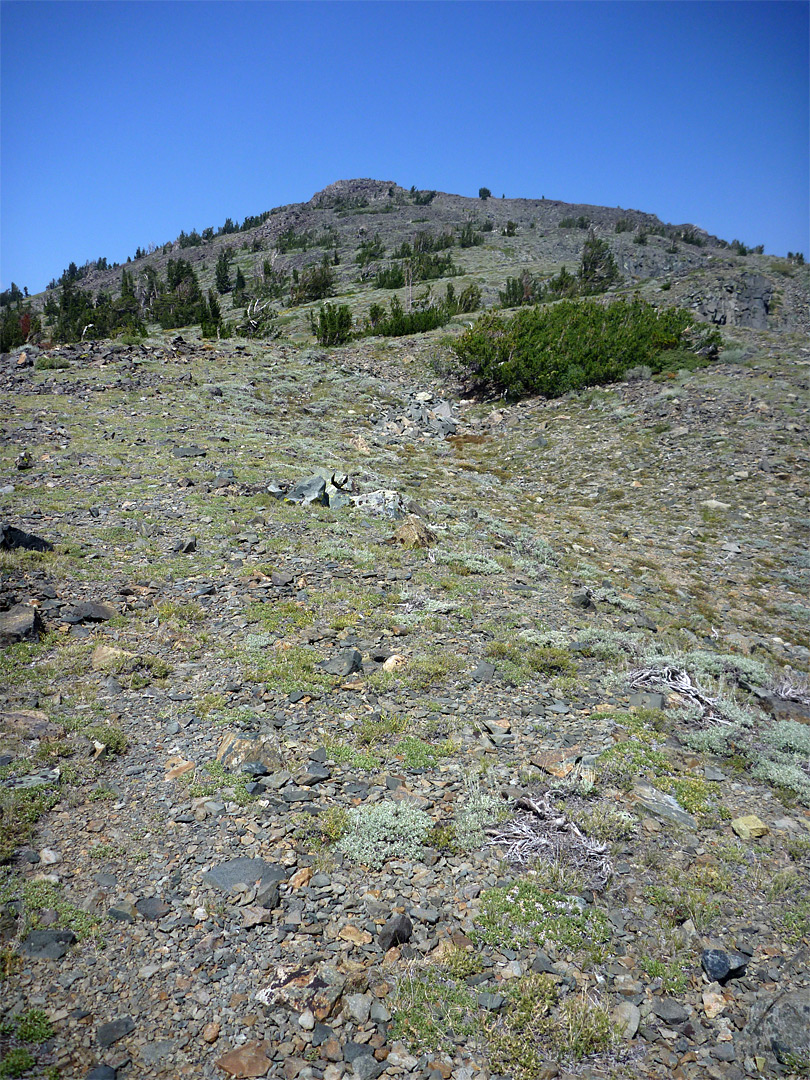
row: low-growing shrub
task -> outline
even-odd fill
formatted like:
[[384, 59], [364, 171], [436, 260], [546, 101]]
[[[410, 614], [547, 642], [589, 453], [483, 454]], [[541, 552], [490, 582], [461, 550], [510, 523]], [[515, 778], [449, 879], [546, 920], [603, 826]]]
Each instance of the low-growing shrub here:
[[465, 782], [465, 793], [462, 804], [455, 814], [454, 833], [456, 846], [463, 852], [481, 847], [485, 838], [485, 828], [503, 820], [508, 813], [507, 807], [499, 798], [481, 790], [479, 777], [470, 777]]
[[388, 859], [413, 860], [418, 856], [425, 839], [433, 824], [430, 816], [409, 803], [380, 802], [372, 805], [350, 809], [348, 830], [337, 844], [337, 849], [353, 861], [365, 865], [373, 870], [379, 870]]
[[681, 348], [706, 358], [715, 355], [721, 340], [719, 331], [696, 324], [691, 314], [676, 307], [660, 311], [639, 297], [631, 300], [621, 299], [606, 305], [595, 300], [562, 301], [551, 306], [521, 309], [510, 317], [485, 312], [452, 346], [465, 371], [478, 385], [517, 396], [539, 394], [554, 398], [570, 391], [620, 380], [630, 368], [645, 365], [657, 373], [667, 369], [669, 352]]

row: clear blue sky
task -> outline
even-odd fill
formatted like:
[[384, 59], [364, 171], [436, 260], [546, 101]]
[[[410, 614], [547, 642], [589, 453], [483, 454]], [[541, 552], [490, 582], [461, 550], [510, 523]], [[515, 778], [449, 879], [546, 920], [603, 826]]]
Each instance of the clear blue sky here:
[[799, 249], [810, 257], [808, 214], [809, 34], [807, 2], [700, 2], [365, 2], [48, 2], [4, 0], [0, 8], [2, 97], [0, 282], [39, 291], [69, 264], [103, 256], [122, 263], [140, 246], [304, 199], [336, 179], [363, 176], [469, 195], [485, 184], [494, 193], [636, 208], [780, 254]]

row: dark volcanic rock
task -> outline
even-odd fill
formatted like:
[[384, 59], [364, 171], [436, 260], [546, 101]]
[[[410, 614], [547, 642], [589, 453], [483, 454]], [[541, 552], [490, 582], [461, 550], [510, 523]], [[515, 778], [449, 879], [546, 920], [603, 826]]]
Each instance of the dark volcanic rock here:
[[0, 523], [0, 547], [7, 550], [16, 549], [36, 550], [44, 552], [53, 550], [53, 544], [40, 537], [26, 532], [10, 525]]
[[730, 954], [718, 949], [708, 949], [703, 951], [701, 961], [704, 970], [711, 980], [722, 984], [731, 979], [741, 977], [745, 972], [748, 958], [736, 953]]
[[118, 613], [113, 604], [105, 602], [89, 601], [76, 605], [74, 615], [77, 620], [83, 622], [105, 622], [115, 617]]
[[396, 914], [385, 923], [378, 935], [379, 944], [386, 951], [395, 945], [401, 944], [410, 940], [413, 929], [411, 921], [406, 914]]
[[98, 1027], [96, 1035], [98, 1044], [103, 1047], [109, 1047], [117, 1041], [129, 1034], [135, 1029], [135, 1024], [131, 1017], [119, 1017], [116, 1020], [103, 1024]]
[[664, 998], [654, 1002], [653, 1007], [653, 1011], [658, 1018], [669, 1024], [680, 1024], [685, 1022], [688, 1018], [689, 1014], [687, 1009], [674, 999], [670, 998]]
[[36, 638], [43, 627], [42, 621], [36, 609], [27, 604], [16, 604], [7, 611], [0, 613], [0, 645], [5, 645], [17, 642]]
[[362, 670], [362, 654], [356, 649], [347, 648], [343, 650], [334, 657], [319, 663], [320, 668], [330, 674], [340, 677], [345, 677], [351, 674]]
[[77, 935], [69, 930], [35, 930], [30, 933], [22, 943], [22, 952], [28, 956], [44, 959], [60, 959], [65, 956], [71, 945], [77, 941]]
[[195, 445], [189, 446], [175, 446], [172, 451], [174, 457], [179, 458], [183, 458], [206, 457], [207, 451]]
[[204, 875], [205, 880], [219, 890], [227, 893], [237, 885], [251, 886], [255, 884], [258, 888], [255, 900], [259, 906], [276, 907], [279, 893], [278, 884], [287, 879], [287, 872], [283, 867], [270, 864], [259, 858], [241, 856], [221, 863], [214, 867]]
[[303, 505], [310, 505], [318, 503], [326, 504], [326, 481], [322, 476], [316, 475], [298, 482], [284, 495], [284, 502]]
[[810, 1059], [810, 997], [806, 989], [790, 991], [772, 998], [760, 998], [752, 1008], [749, 1025], [746, 1030], [746, 1047], [754, 1054], [773, 1054], [782, 1065], [788, 1065], [792, 1062]]

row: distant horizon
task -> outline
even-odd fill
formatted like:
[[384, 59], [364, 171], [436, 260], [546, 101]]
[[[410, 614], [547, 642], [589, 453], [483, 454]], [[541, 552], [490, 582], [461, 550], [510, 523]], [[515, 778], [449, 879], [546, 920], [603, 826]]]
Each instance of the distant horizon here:
[[306, 200], [336, 180], [368, 177], [475, 198], [481, 185], [507, 197], [642, 210], [672, 224], [690, 224], [730, 242], [736, 239], [774, 255], [810, 251], [810, 5], [792, 0], [631, 2], [396, 2], [164, 2], [99, 3], [1, 0], [0, 85], [2, 91], [0, 289], [16, 284], [38, 294], [71, 263], [126, 263], [138, 247], [166, 244], [181, 234]]

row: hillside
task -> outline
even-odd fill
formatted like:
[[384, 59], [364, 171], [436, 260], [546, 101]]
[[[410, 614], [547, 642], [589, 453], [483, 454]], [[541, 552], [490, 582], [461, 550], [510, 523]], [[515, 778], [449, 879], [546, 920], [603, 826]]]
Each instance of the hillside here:
[[[558, 223], [584, 216], [611, 247], [624, 279], [612, 292], [686, 304], [717, 320], [725, 337], [717, 360], [548, 399], [473, 396], [451, 350], [472, 312], [426, 334], [364, 337], [334, 349], [313, 345], [304, 305], [280, 307], [280, 338], [204, 340], [196, 326], [123, 339], [28, 345], [1, 356], [0, 531], [0, 1076], [137, 1080], [268, 1076], [285, 1080], [639, 1078], [694, 1080], [809, 1075], [810, 678], [807, 267], [733, 250], [694, 229], [702, 245], [657, 235], [650, 214], [537, 200], [476, 200], [438, 193], [422, 206], [396, 184], [347, 180], [272, 214], [255, 229], [182, 250], [209, 288], [219, 247], [234, 243], [245, 274], [287, 235], [339, 233], [337, 242], [276, 255], [286, 273], [338, 250], [336, 298], [359, 318], [393, 293], [357, 279], [356, 248], [377, 234], [389, 253], [422, 229], [436, 235], [491, 219], [483, 244], [446, 249], [488, 305], [519, 271], [546, 276], [577, 267], [587, 230]], [[113, 289], [121, 268], [80, 280], [81, 287]], [[171, 252], [146, 257], [164, 275]]]
[[[306, 202], [279, 207], [245, 220], [262, 223], [220, 235], [212, 229], [190, 232], [114, 269], [97, 271], [92, 263], [80, 268], [77, 285], [95, 295], [100, 291], [115, 297], [120, 292], [122, 268], [132, 274], [135, 292], [142, 305], [149, 302], [151, 274], [165, 277], [169, 260], [186, 259], [197, 275], [204, 295], [216, 286], [216, 261], [227, 251], [232, 279], [241, 270], [247, 284], [244, 298], [230, 291], [220, 297], [224, 319], [237, 318], [251, 297], [268, 298], [280, 312], [283, 334], [299, 339], [309, 336], [308, 316], [313, 303], [290, 300], [293, 276], [327, 259], [336, 282], [330, 294], [348, 303], [357, 324], [366, 318], [373, 303], [386, 305], [394, 294], [406, 301], [429, 288], [435, 302], [450, 280], [458, 292], [470, 283], [481, 288], [481, 308], [495, 306], [508, 277], [527, 273], [547, 277], [564, 267], [575, 273], [589, 229], [609, 244], [621, 274], [618, 290], [638, 290], [665, 303], [681, 303], [719, 325], [810, 329], [805, 292], [795, 288], [796, 267], [788, 260], [754, 252], [735, 241], [730, 244], [691, 224], [665, 224], [655, 215], [634, 210], [565, 203], [549, 199], [476, 199], [438, 192], [408, 190], [388, 181], [358, 179], [334, 182]], [[405, 244], [413, 244], [419, 234], [452, 239], [447, 252], [458, 276], [414, 281], [414, 288], [378, 288], [375, 283], [377, 271], [404, 262], [393, 255]], [[378, 237], [385, 253], [358, 266], [358, 251]], [[34, 297], [34, 308], [41, 309], [48, 295], [58, 295], [58, 289]], [[471, 246], [460, 245], [466, 227]], [[220, 229], [238, 229], [230, 218]]]

